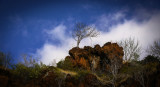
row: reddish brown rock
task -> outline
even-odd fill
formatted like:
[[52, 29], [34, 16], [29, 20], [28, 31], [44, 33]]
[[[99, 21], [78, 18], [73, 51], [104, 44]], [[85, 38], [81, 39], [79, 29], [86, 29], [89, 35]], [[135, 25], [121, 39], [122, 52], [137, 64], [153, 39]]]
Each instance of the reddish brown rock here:
[[88, 69], [90, 69], [88, 58], [89, 52], [83, 49], [78, 48], [76, 47], [77, 48], [72, 48], [69, 52], [69, 53], [72, 58], [72, 60], [71, 60], [73, 63], [73, 65], [86, 69], [90, 70]]
[[101, 49], [100, 45], [96, 44], [98, 45], [95, 45], [94, 49], [94, 53], [97, 55], [102, 55], [102, 47]]
[[70, 56], [65, 57], [69, 59], [70, 59], [74, 66], [78, 66], [77, 67], [89, 70], [94, 70], [107, 69], [108, 67], [109, 61], [113, 59], [114, 58], [116, 58], [122, 62], [123, 54], [124, 56], [123, 52], [123, 48], [121, 47], [116, 43], [113, 43], [109, 42], [105, 44], [103, 45], [105, 46], [100, 47], [99, 45], [95, 45], [95, 47], [93, 48], [89, 46], [85, 46], [84, 48], [80, 48], [76, 47], [71, 49], [69, 52]]
[[[122, 65], [123, 59], [123, 54], [124, 56], [123, 49], [124, 48], [120, 47], [117, 43], [113, 43], [109, 42], [105, 44], [104, 45], [102, 48], [102, 52], [104, 52], [104, 53], [109, 60], [109, 61], [116, 60], [114, 59], [118, 60], [116, 61], [119, 62], [120, 65]], [[107, 64], [103, 66], [107, 68], [105, 69], [109, 69], [109, 65]], [[105, 64], [104, 62], [103, 64]]]
[[123, 52], [123, 48], [122, 47], [118, 47], [120, 46], [116, 43], [111, 43], [109, 42], [103, 45], [105, 46], [102, 47], [102, 51], [107, 55], [109, 59], [117, 58], [122, 60], [124, 53]]

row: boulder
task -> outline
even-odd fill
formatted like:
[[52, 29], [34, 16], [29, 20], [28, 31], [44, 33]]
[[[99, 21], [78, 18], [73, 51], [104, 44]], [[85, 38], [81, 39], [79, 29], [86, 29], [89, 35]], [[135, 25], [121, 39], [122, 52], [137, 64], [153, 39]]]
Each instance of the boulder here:
[[70, 56], [65, 57], [69, 59], [70, 59], [74, 66], [84, 69], [91, 70], [95, 70], [108, 69], [108, 64], [110, 63], [109, 61], [115, 58], [117, 58], [122, 65], [122, 63], [123, 58], [122, 60], [124, 54], [123, 52], [123, 48], [121, 47], [116, 43], [113, 43], [109, 42], [105, 44], [102, 47], [99, 45], [98, 44], [93, 47], [93, 48], [89, 46], [84, 46], [84, 48], [80, 48], [76, 47], [71, 49], [70, 51], [69, 49], [69, 54]]

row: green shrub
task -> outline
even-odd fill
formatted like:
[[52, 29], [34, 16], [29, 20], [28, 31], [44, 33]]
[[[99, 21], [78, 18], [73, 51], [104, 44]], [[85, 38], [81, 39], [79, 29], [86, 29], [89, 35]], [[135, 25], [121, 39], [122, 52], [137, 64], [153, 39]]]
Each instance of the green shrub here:
[[24, 78], [24, 80], [28, 80], [29, 79], [29, 75], [30, 71], [29, 68], [22, 64], [16, 64], [14, 70], [12, 72], [16, 78], [17, 77]]
[[159, 61], [158, 57], [153, 56], [149, 55], [148, 56], [144, 58], [141, 62], [142, 64], [153, 63], [160, 63], [160, 59]]
[[120, 73], [125, 74], [131, 75], [137, 71], [138, 71], [144, 68], [144, 66], [137, 61], [133, 61], [129, 63], [127, 64], [129, 65], [123, 65], [123, 67], [121, 67], [120, 72]]
[[38, 78], [40, 76], [41, 72], [41, 67], [37, 64], [35, 64], [34, 67], [29, 67], [30, 71], [29, 77], [32, 78]]
[[41, 74], [42, 69], [39, 64], [34, 64], [34, 66], [30, 67], [28, 67], [23, 64], [19, 64], [21, 63], [17, 64], [16, 63], [15, 68], [12, 72], [16, 77], [24, 78], [26, 80], [38, 78]]
[[65, 70], [74, 70], [72, 62], [68, 59], [64, 59], [66, 60], [62, 60], [57, 63], [57, 67]]
[[85, 75], [91, 73], [89, 71], [85, 70], [77, 70], [77, 74], [78, 73], [75, 77], [77, 79], [83, 79], [81, 78], [85, 77]]

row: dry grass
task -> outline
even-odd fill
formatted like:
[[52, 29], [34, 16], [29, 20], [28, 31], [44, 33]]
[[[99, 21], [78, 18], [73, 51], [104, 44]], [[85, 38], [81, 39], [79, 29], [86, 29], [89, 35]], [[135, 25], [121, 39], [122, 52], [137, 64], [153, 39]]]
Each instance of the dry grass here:
[[77, 73], [72, 71], [66, 70], [65, 70], [58, 68], [59, 71], [65, 74], [69, 74], [73, 76], [77, 75]]
[[91, 74], [94, 74], [101, 83], [106, 84], [107, 84], [111, 82], [106, 79], [108, 77], [100, 77], [94, 73]]

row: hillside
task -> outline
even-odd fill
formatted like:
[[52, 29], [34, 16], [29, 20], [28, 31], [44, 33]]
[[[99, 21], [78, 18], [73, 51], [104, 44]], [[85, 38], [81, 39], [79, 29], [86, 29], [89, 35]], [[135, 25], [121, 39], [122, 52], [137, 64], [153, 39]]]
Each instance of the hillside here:
[[123, 63], [123, 58], [124, 54], [122, 46], [121, 48], [117, 43], [113, 43], [109, 42], [100, 47], [99, 45], [95, 45], [93, 48], [89, 46], [85, 46], [84, 48], [80, 48], [76, 47], [69, 50], [69, 56], [68, 56], [63, 60], [58, 63], [57, 62], [57, 67], [51, 66], [46, 66], [45, 64], [41, 64], [35, 63], [31, 66], [27, 66], [23, 64], [18, 64], [14, 65], [14, 68], [8, 69], [7, 69], [2, 66], [0, 68], [0, 86], [3, 87], [160, 87], [160, 62], [157, 57], [149, 55], [142, 60], [140, 61], [136, 61], [134, 60], [130, 62], [127, 62]]

